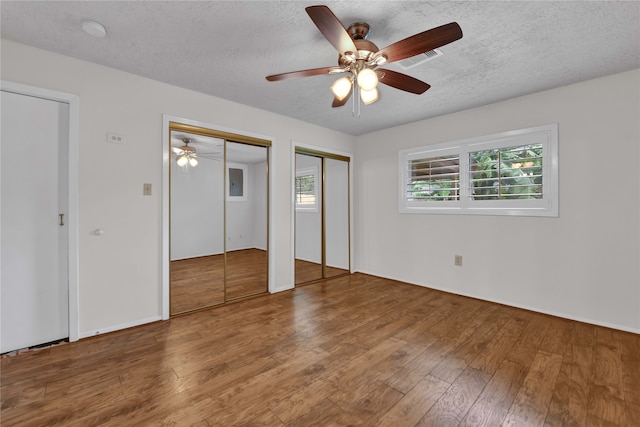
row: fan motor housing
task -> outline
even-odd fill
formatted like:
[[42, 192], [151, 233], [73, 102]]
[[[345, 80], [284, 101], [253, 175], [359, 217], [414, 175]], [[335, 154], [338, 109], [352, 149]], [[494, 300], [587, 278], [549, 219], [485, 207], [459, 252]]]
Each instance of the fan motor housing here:
[[[353, 41], [358, 51], [357, 54], [357, 60], [368, 60], [371, 55], [375, 53], [379, 50], [377, 46], [371, 41], [362, 39], [358, 39]], [[350, 65], [351, 61], [340, 53], [338, 61], [339, 65], [344, 67]]]
[[347, 31], [351, 36], [354, 41], [359, 40], [365, 39], [369, 34], [370, 28], [369, 24], [362, 22], [357, 22], [352, 24], [348, 27]]

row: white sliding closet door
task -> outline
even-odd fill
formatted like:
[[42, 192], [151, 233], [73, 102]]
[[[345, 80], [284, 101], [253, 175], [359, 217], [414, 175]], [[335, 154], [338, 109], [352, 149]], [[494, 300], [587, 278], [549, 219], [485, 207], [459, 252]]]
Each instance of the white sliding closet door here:
[[0, 345], [2, 353], [69, 337], [68, 280], [68, 229], [66, 225], [68, 201], [68, 140], [69, 106], [65, 103], [1, 91], [1, 223], [0, 229], [1, 251], [1, 275], [0, 279], [1, 299], [1, 326]]

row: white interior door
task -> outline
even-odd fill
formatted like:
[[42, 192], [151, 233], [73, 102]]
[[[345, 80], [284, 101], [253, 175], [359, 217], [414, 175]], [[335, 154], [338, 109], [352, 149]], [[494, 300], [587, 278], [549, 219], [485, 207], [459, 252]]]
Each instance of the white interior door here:
[[59, 214], [66, 214], [68, 205], [68, 140], [69, 106], [65, 103], [1, 91], [1, 214], [0, 237], [1, 243], [0, 310], [1, 326], [0, 345], [2, 353], [69, 337], [68, 280], [68, 234], [65, 217], [60, 218]]

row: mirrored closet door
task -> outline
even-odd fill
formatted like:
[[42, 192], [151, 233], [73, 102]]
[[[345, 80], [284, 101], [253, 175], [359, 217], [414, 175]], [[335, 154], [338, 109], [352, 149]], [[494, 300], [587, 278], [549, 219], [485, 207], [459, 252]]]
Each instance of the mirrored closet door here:
[[269, 142], [240, 136], [171, 122], [170, 131], [170, 228], [170, 257], [169, 264], [170, 314], [175, 315], [226, 303], [230, 301], [268, 292], [268, 152]]
[[350, 273], [349, 210], [349, 158], [307, 150], [296, 150], [295, 167], [296, 171], [295, 184], [295, 284], [300, 285], [327, 278]]
[[267, 227], [268, 223], [267, 204], [268, 191], [267, 182], [267, 147], [231, 142], [227, 142], [227, 172], [226, 223], [226, 300], [233, 300], [267, 291]]

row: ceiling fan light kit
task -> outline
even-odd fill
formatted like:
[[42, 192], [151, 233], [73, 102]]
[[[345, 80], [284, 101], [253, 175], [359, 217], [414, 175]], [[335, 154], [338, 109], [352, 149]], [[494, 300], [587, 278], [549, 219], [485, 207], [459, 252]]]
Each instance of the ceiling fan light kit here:
[[370, 90], [366, 90], [363, 88], [360, 89], [360, 96], [361, 100], [364, 105], [368, 105], [378, 100], [379, 96], [378, 90], [374, 86], [374, 88]]
[[378, 77], [376, 73], [370, 68], [363, 68], [357, 75], [357, 81], [359, 86], [362, 90], [369, 91], [375, 89], [378, 83]]
[[183, 141], [185, 145], [182, 147], [173, 147], [172, 150], [177, 156], [176, 160], [176, 164], [181, 167], [185, 167], [188, 164], [193, 167], [198, 165], [197, 155], [196, 150], [188, 145], [192, 140], [188, 138], [184, 138]]
[[336, 98], [341, 101], [345, 99], [350, 93], [352, 89], [352, 77], [341, 77], [332, 84], [330, 88]]
[[[311, 19], [323, 35], [339, 51], [338, 66], [297, 71], [267, 76], [267, 81], [277, 81], [318, 75], [348, 73], [348, 76], [337, 79], [330, 87], [334, 97], [332, 107], [339, 107], [344, 105], [353, 93], [357, 93], [357, 97], [365, 106], [379, 100], [378, 83], [382, 83], [400, 90], [420, 95], [430, 88], [430, 85], [412, 77], [392, 70], [377, 68], [381, 65], [398, 61], [428, 52], [462, 38], [462, 31], [459, 25], [454, 22], [419, 33], [380, 49], [372, 42], [366, 39], [370, 29], [368, 23], [358, 22], [346, 28], [326, 5], [309, 6], [305, 9]], [[357, 115], [355, 111], [356, 100], [354, 96], [353, 116], [359, 116], [359, 101]]]

